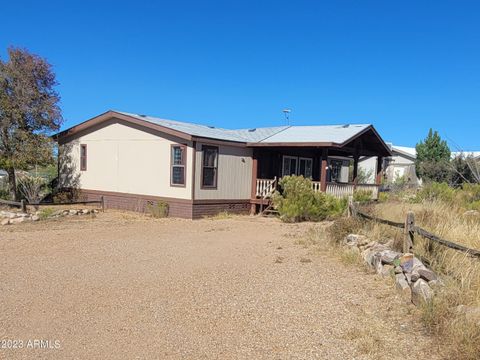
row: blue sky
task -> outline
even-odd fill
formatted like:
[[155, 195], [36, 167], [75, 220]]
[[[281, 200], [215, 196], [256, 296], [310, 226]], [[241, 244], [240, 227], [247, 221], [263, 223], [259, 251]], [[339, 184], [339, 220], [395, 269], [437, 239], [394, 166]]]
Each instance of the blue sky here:
[[282, 108], [292, 108], [291, 120], [294, 125], [349, 123], [373, 123], [385, 139], [398, 145], [413, 146], [433, 127], [456, 149], [480, 150], [479, 132], [480, 128], [480, 3], [473, 1], [347, 1], [156, 1], [10, 1], [2, 5], [0, 28], [0, 56], [5, 59], [7, 46], [21, 46], [48, 59], [57, 74], [66, 128], [109, 109], [113, 109], [229, 128], [284, 125]]

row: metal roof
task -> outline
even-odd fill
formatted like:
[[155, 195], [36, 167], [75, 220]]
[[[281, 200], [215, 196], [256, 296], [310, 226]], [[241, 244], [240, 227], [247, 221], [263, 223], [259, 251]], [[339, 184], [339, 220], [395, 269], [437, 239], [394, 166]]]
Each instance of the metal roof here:
[[197, 124], [164, 119], [149, 116], [116, 111], [119, 113], [156, 124], [194, 136], [223, 140], [239, 142], [258, 143], [277, 143], [328, 142], [341, 144], [353, 137], [371, 125], [365, 124], [343, 125], [303, 126], [283, 126], [233, 130], [204, 125]]
[[269, 137], [258, 142], [263, 143], [299, 143], [303, 142], [310, 143], [320, 143], [324, 142], [342, 144], [370, 126], [366, 124], [356, 124], [354, 125], [334, 125], [312, 126], [291, 126]]

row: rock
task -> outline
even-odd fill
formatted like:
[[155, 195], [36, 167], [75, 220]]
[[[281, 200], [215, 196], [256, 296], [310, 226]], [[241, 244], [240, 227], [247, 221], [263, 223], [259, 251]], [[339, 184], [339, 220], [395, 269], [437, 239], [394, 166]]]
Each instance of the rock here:
[[78, 211], [73, 209], [72, 209], [68, 211], [68, 214], [71, 215], [77, 215], [78, 213]]
[[24, 217], [25, 218], [31, 216], [29, 214], [25, 213], [18, 213], [17, 216], [20, 217]]
[[412, 274], [410, 276], [411, 282], [415, 282], [419, 280], [417, 279], [420, 279], [420, 275], [416, 272], [412, 272]]
[[379, 253], [380, 255], [381, 260], [383, 264], [393, 264], [394, 260], [400, 257], [402, 255], [401, 254], [392, 250], [384, 250]]
[[421, 268], [417, 270], [417, 271], [420, 277], [427, 281], [428, 282], [439, 279], [438, 278], [437, 276], [432, 270], [425, 268]]
[[367, 244], [368, 243], [368, 239], [365, 236], [356, 234], [350, 234], [346, 236], [345, 241], [346, 245], [351, 246], [362, 246]]
[[400, 294], [403, 299], [407, 302], [411, 302], [412, 295], [412, 291], [404, 275], [402, 274], [396, 274], [395, 277], [396, 287]]
[[39, 215], [36, 214], [32, 216], [31, 219], [33, 221], [39, 221], [40, 219]]
[[419, 269], [426, 268], [423, 263], [412, 254], [410, 253], [406, 253], [399, 258], [400, 262], [400, 265], [405, 273], [411, 273], [415, 271], [415, 270], [418, 271]]
[[10, 223], [10, 219], [6, 218], [7, 219], [3, 219], [0, 224], [3, 225], [9, 225]]
[[85, 209], [81, 210], [81, 213], [84, 214], [89, 214], [90, 212], [90, 210], [88, 209]]
[[95, 215], [96, 214], [99, 212], [97, 209], [93, 209], [92, 211]]
[[15, 217], [17, 218], [10, 219], [10, 224], [16, 224], [24, 222], [28, 219], [24, 217]]
[[381, 265], [380, 264], [381, 268], [377, 268], [377, 273], [384, 277], [388, 277], [392, 274], [394, 267], [395, 266], [391, 265], [385, 264], [386, 265]]
[[395, 274], [401, 274], [403, 273], [403, 269], [399, 266], [395, 266], [394, 270]]
[[428, 282], [429, 286], [432, 288], [434, 288], [444, 286], [444, 283], [439, 279], [435, 279], [437, 280], [432, 280]]
[[8, 218], [13, 219], [17, 217], [17, 214], [13, 212], [9, 212], [7, 216]]
[[414, 283], [411, 289], [412, 293], [412, 302], [417, 306], [419, 306], [431, 300], [433, 296], [433, 291], [425, 280], [421, 279], [420, 279]]

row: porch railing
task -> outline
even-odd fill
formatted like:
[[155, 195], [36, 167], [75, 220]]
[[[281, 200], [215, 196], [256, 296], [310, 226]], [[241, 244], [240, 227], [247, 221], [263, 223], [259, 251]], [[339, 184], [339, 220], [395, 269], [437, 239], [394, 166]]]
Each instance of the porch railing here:
[[354, 184], [344, 183], [327, 183], [326, 192], [326, 193], [334, 196], [338, 198], [346, 197], [352, 195], [353, 195], [355, 187]]
[[[326, 193], [330, 194], [338, 198], [346, 197], [354, 194], [354, 191], [357, 190], [370, 191], [372, 194], [372, 199], [378, 199], [379, 186], [375, 184], [357, 184], [356, 186], [352, 183], [338, 183], [328, 182], [326, 189]], [[256, 198], [270, 198], [276, 189], [277, 183], [277, 178], [272, 179], [257, 179], [256, 188]], [[321, 192], [321, 183], [317, 181], [312, 181], [312, 187], [315, 192]]]
[[277, 180], [276, 177], [273, 179], [257, 179], [256, 186], [256, 196], [260, 198], [270, 198], [276, 189]]

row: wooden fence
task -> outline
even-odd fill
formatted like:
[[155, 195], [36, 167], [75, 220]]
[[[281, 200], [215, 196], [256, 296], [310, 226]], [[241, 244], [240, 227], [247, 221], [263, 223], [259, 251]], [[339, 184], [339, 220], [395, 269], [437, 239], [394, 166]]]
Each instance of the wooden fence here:
[[472, 257], [480, 258], [480, 250], [472, 249], [448, 240], [443, 239], [436, 235], [431, 233], [420, 227], [415, 225], [415, 215], [412, 211], [407, 212], [404, 223], [401, 223], [379, 218], [365, 213], [359, 210], [358, 205], [353, 202], [353, 197], [349, 197], [348, 210], [349, 216], [359, 217], [368, 220], [405, 230], [404, 231], [404, 241], [403, 250], [405, 253], [413, 251], [413, 246], [415, 239], [415, 235], [421, 236], [429, 240], [437, 243], [448, 248], [463, 252]]
[[43, 206], [60, 206], [75, 205], [79, 205], [98, 204], [103, 212], [105, 208], [104, 196], [101, 196], [100, 200], [79, 201], [58, 203], [52, 202], [41, 202], [37, 204], [31, 204], [25, 201], [26, 200], [21, 200], [20, 202], [5, 200], [0, 199], [0, 205], [6, 205], [16, 207], [20, 207], [23, 212], [27, 212], [27, 205], [38, 207]]

